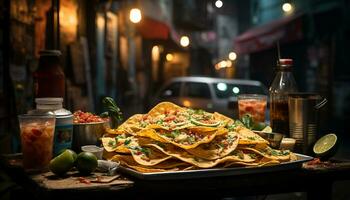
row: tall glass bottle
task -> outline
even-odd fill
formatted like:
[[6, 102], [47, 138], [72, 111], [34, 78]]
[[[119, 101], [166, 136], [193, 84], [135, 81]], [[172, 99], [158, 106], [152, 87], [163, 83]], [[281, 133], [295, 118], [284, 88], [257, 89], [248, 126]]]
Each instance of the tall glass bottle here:
[[34, 82], [34, 92], [35, 98], [51, 97], [55, 97], [64, 98], [65, 94], [65, 75], [62, 68], [60, 64], [59, 58], [61, 54], [61, 52], [57, 50], [44, 50], [40, 52], [39, 65], [37, 69], [33, 74]]
[[297, 92], [297, 87], [296, 82], [292, 73], [293, 59], [279, 59], [277, 66], [277, 72], [269, 90], [270, 96], [270, 120], [271, 126], [274, 132], [285, 134], [288, 138], [289, 134], [289, 122], [288, 101], [288, 97], [289, 93]]

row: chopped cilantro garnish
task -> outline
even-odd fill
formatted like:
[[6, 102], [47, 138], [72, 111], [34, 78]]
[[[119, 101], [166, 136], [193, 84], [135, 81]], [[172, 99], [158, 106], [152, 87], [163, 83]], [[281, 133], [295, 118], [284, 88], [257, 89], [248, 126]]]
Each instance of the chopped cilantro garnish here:
[[251, 140], [256, 140], [256, 138], [254, 137], [246, 137]]
[[127, 145], [131, 143], [131, 139], [128, 139], [124, 141], [124, 145]]
[[115, 146], [115, 142], [112, 140], [111, 140], [108, 142], [108, 146], [113, 147]]
[[240, 159], [244, 159], [244, 153], [242, 151], [238, 151], [237, 155]]
[[217, 143], [216, 146], [221, 149], [224, 148], [224, 145], [219, 143]]
[[232, 125], [227, 125], [226, 127], [230, 132], [233, 131], [234, 131], [234, 129], [238, 126], [235, 124], [230, 124]]
[[115, 137], [119, 139], [124, 139], [125, 137], [125, 135], [119, 135], [117, 136]]
[[165, 133], [165, 135], [166, 137], [174, 139], [176, 137], [171, 133], [173, 132], [169, 132]]
[[231, 143], [234, 141], [235, 141], [236, 137], [233, 136], [229, 134], [227, 137], [228, 142]]
[[162, 125], [164, 121], [162, 120], [164, 119], [160, 119], [156, 121], [156, 124]]
[[277, 151], [272, 149], [270, 152], [271, 155], [274, 156], [278, 156], [279, 154]]
[[195, 114], [200, 114], [198, 115], [204, 114], [204, 111], [200, 109], [194, 111]]
[[195, 142], [195, 138], [193, 136], [189, 136], [187, 139], [187, 140], [189, 144], [193, 144]]
[[181, 134], [180, 130], [175, 130], [170, 133], [175, 137], [173, 138], [175, 138]]
[[140, 124], [141, 127], [144, 128], [148, 125], [148, 123], [141, 121]]
[[151, 149], [147, 148], [141, 148], [141, 150], [140, 151], [146, 155], [149, 156], [150, 152], [151, 154]]
[[256, 154], [252, 153], [248, 155], [253, 159], [257, 158], [256, 157]]

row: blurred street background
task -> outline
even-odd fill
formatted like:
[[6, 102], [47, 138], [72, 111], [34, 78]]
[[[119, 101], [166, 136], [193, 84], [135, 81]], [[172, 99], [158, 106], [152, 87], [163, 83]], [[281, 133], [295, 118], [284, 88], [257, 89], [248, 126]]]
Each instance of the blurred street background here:
[[328, 103], [320, 112], [320, 129], [317, 136], [332, 132], [337, 133], [343, 143], [338, 155], [348, 157], [350, 153], [347, 123], [350, 119], [350, 65], [349, 52], [350, 40], [348, 36], [350, 32], [350, 4], [348, 0], [168, 0], [15, 0], [5, 0], [0, 3], [1, 12], [0, 17], [0, 145], [1, 152], [19, 151], [13, 140], [18, 132], [16, 115], [26, 112], [34, 107], [32, 74], [37, 68], [40, 49], [58, 49], [62, 52], [61, 61], [66, 77], [66, 86], [65, 107], [73, 112], [77, 110], [89, 111], [95, 113], [104, 112], [100, 100], [106, 96], [114, 97], [121, 109], [125, 119], [135, 113], [143, 113], [153, 106], [159, 90], [172, 78], [183, 76], [201, 76], [231, 79], [259, 80], [265, 88], [269, 87], [273, 79], [278, 56], [276, 46], [279, 41], [281, 52], [281, 57], [294, 59], [293, 72], [300, 92], [315, 92], [328, 99]]

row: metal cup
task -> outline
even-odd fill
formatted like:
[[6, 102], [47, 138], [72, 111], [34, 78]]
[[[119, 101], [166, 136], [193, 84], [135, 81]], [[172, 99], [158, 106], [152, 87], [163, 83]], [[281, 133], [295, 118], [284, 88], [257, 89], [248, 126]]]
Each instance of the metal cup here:
[[296, 152], [304, 153], [305, 154], [309, 153], [309, 149], [312, 144], [316, 141], [316, 135], [318, 127], [318, 109], [322, 107], [322, 106], [326, 104], [327, 100], [322, 98], [321, 96], [313, 93], [293, 93], [289, 95], [288, 103], [289, 109], [289, 118], [290, 136], [296, 140], [295, 149]]

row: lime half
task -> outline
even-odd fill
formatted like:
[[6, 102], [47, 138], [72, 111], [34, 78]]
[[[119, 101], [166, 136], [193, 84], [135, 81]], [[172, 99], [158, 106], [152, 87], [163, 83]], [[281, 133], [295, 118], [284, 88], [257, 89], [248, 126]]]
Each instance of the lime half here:
[[261, 131], [267, 133], [272, 133], [272, 128], [270, 126], [267, 126]]
[[337, 137], [335, 134], [331, 133], [332, 134], [328, 134], [322, 137], [314, 144], [313, 148], [313, 152], [319, 157], [330, 157], [334, 155], [336, 151], [337, 143]]

